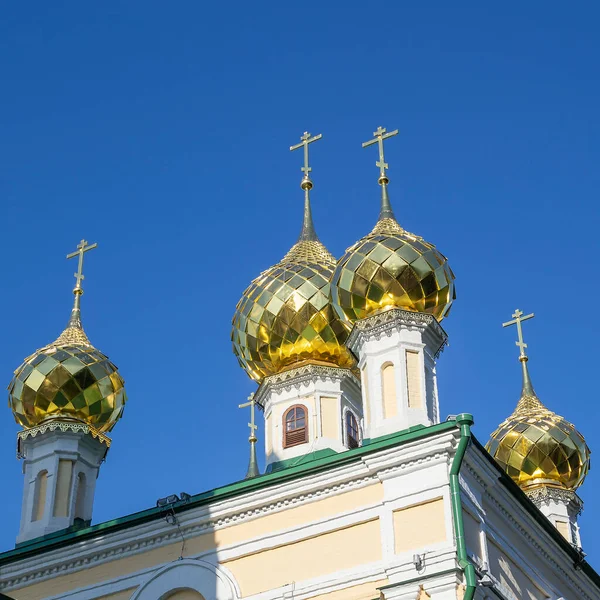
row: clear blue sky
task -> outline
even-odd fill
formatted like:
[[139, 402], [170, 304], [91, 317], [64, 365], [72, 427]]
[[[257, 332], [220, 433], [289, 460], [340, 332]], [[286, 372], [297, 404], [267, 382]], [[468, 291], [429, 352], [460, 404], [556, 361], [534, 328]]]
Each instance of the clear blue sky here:
[[[6, 385], [24, 356], [57, 337], [69, 317], [74, 266], [64, 259], [82, 237], [100, 245], [87, 259], [83, 317], [89, 339], [116, 362], [126, 380], [130, 399], [97, 484], [95, 523], [143, 509], [169, 493], [198, 492], [244, 477], [247, 461], [247, 416], [236, 407], [256, 387], [238, 366], [230, 348], [230, 321], [239, 295], [254, 276], [280, 259], [297, 237], [301, 222], [300, 155], [287, 150], [305, 130], [325, 135], [312, 149], [314, 217], [320, 238], [336, 256], [372, 228], [378, 209], [376, 150], [360, 148], [379, 124], [401, 131], [388, 145], [392, 202], [401, 224], [439, 246], [457, 275], [458, 300], [445, 325], [451, 340], [438, 365], [442, 415], [472, 411], [481, 441], [513, 410], [521, 387], [514, 332], [500, 327], [517, 307], [537, 315], [525, 325], [533, 382], [543, 402], [578, 425], [594, 451], [600, 452], [596, 378], [598, 277], [599, 95], [598, 5], [536, 2], [497, 6], [479, 2], [453, 3], [271, 3], [141, 2], [113, 3], [39, 2], [6, 6], [0, 25], [0, 154], [2, 314], [1, 375]], [[13, 547], [20, 512], [22, 477], [15, 455], [16, 426], [7, 408], [0, 416], [0, 550]], [[580, 492], [587, 506], [581, 520], [584, 547], [592, 564], [600, 567], [600, 473], [593, 469]]]

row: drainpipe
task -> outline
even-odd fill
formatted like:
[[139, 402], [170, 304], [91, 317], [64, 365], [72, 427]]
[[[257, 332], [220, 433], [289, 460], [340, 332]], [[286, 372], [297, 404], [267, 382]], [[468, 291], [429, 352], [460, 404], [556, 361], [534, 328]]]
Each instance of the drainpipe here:
[[455, 421], [460, 430], [461, 435], [450, 470], [449, 479], [454, 530], [457, 548], [458, 563], [464, 574], [466, 584], [466, 588], [463, 600], [473, 600], [477, 585], [477, 578], [474, 565], [468, 558], [465, 539], [462, 506], [460, 494], [459, 474], [464, 456], [471, 439], [471, 432], [470, 427], [474, 424], [473, 415], [466, 413], [462, 413], [456, 417]]

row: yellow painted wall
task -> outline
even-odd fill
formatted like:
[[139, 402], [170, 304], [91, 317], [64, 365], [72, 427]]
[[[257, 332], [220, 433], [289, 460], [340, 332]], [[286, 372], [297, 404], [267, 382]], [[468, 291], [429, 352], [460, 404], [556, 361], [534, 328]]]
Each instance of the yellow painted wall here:
[[391, 363], [386, 363], [381, 370], [381, 379], [383, 403], [383, 413], [385, 419], [397, 416], [397, 398], [396, 393], [395, 366]]
[[55, 494], [54, 511], [53, 515], [56, 517], [67, 517], [69, 512], [70, 496], [73, 468], [73, 461], [69, 460], [60, 459], [58, 464], [56, 490]]
[[340, 403], [338, 399], [334, 397], [326, 397], [324, 396], [320, 398], [321, 410], [321, 420], [322, 436], [333, 439], [339, 439], [339, 432], [341, 416], [339, 416], [339, 407]]
[[442, 497], [431, 501], [394, 511], [393, 516], [395, 547], [395, 553], [398, 554], [412, 550], [422, 548], [430, 544], [446, 541], [446, 531], [444, 507], [444, 502]]
[[418, 352], [406, 351], [407, 390], [408, 394], [408, 404], [409, 408], [422, 408], [421, 379], [421, 364]]
[[[262, 517], [186, 540], [185, 556], [192, 556], [216, 547], [224, 547], [251, 539], [263, 534], [306, 524], [331, 517], [355, 508], [377, 504], [383, 501], [383, 487], [380, 482], [369, 486]], [[93, 567], [24, 588], [9, 594], [20, 600], [41, 600], [49, 596], [59, 595], [70, 590], [110, 580], [158, 565], [177, 560], [181, 551], [181, 541], [167, 546]]]
[[381, 544], [379, 519], [370, 521], [276, 548], [256, 553], [223, 563], [229, 568], [239, 585], [243, 596], [255, 594], [296, 581], [310, 579], [341, 570], [381, 560]]
[[343, 589], [328, 593], [310, 597], [311, 600], [371, 600], [379, 596], [378, 588], [382, 587], [388, 584], [388, 580], [385, 579], [349, 587]]

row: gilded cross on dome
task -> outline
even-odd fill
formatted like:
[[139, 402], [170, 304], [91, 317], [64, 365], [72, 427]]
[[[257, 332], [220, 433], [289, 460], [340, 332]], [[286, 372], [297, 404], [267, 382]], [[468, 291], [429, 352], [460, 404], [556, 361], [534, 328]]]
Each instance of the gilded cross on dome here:
[[248, 402], [239, 405], [239, 408], [245, 408], [249, 406], [251, 415], [250, 420], [251, 421], [248, 425], [250, 429], [250, 433], [249, 442], [256, 442], [257, 440], [255, 433], [257, 426], [255, 423], [255, 408], [256, 402], [254, 398], [254, 393], [251, 393], [248, 397]]
[[304, 166], [300, 169], [305, 174], [301, 185], [302, 189], [312, 188], [312, 183], [310, 180], [309, 173], [312, 169], [309, 165], [309, 158], [308, 145], [322, 138], [322, 134], [319, 134], [312, 137], [309, 132], [304, 132], [300, 139], [302, 139], [300, 143], [290, 147], [290, 151], [293, 151], [302, 147], [304, 148]]
[[363, 143], [362, 146], [364, 148], [372, 145], [378, 142], [379, 152], [379, 161], [376, 162], [376, 166], [380, 167], [380, 173], [379, 182], [380, 184], [389, 182], [386, 174], [386, 170], [390, 166], [385, 162], [384, 155], [384, 140], [388, 139], [398, 134], [399, 130], [397, 129], [388, 133], [386, 129], [380, 126], [373, 134], [375, 138]]
[[76, 294], [82, 294], [83, 292], [81, 285], [82, 280], [84, 279], [83, 268], [84, 254], [89, 251], [93, 250], [97, 247], [97, 243], [90, 244], [89, 246], [87, 240], [82, 240], [77, 246], [78, 251], [68, 254], [66, 258], [70, 259], [78, 256], [78, 269], [74, 276], [76, 279], [76, 285], [73, 291]]
[[524, 343], [522, 328], [522, 322], [526, 320], [530, 319], [534, 317], [534, 313], [527, 315], [523, 316], [524, 314], [521, 310], [518, 309], [512, 314], [513, 320], [502, 324], [503, 327], [511, 326], [516, 324], [517, 328], [518, 341], [516, 343], [520, 350], [520, 359], [528, 359], [524, 348], [527, 348], [527, 344]]

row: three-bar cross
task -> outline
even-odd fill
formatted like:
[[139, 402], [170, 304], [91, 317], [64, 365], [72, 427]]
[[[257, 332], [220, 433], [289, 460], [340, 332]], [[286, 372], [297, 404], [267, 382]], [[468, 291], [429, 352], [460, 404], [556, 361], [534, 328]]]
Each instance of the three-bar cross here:
[[385, 162], [384, 155], [384, 146], [383, 141], [400, 133], [398, 129], [388, 133], [386, 129], [380, 126], [373, 134], [375, 137], [371, 140], [363, 143], [362, 146], [364, 148], [372, 145], [378, 142], [379, 150], [379, 161], [376, 162], [376, 166], [380, 167], [380, 183], [385, 179], [387, 183], [386, 169], [390, 166]]
[[527, 315], [523, 316], [524, 313], [520, 310], [516, 309], [515, 313], [511, 316], [515, 319], [511, 321], [503, 323], [502, 326], [505, 327], [510, 326], [516, 324], [517, 328], [518, 342], [517, 340], [516, 344], [520, 349], [520, 358], [526, 358], [527, 356], [525, 350], [527, 348], [527, 344], [524, 343], [522, 329], [522, 322], [526, 320], [530, 319], [534, 317], [534, 313]]
[[255, 435], [257, 428], [255, 422], [255, 408], [256, 402], [254, 398], [254, 393], [251, 393], [248, 397], [248, 402], [239, 405], [239, 408], [245, 408], [250, 406], [251, 417], [250, 420], [251, 421], [248, 425], [250, 429], [250, 434], [249, 441], [254, 442], [258, 441]]
[[309, 162], [308, 145], [322, 138], [322, 133], [312, 137], [309, 132], [305, 132], [301, 137], [301, 143], [290, 147], [290, 151], [293, 151], [301, 147], [304, 147], [304, 166], [300, 168], [303, 173], [304, 171], [304, 178], [309, 180], [309, 172], [312, 170], [309, 166]]
[[97, 243], [90, 244], [89, 246], [87, 240], [82, 240], [77, 246], [78, 250], [72, 253], [68, 254], [66, 258], [70, 259], [78, 256], [78, 270], [74, 275], [76, 279], [76, 285], [74, 289], [74, 293], [83, 293], [81, 283], [84, 278], [83, 271], [83, 267], [84, 253], [94, 249], [97, 247]]

